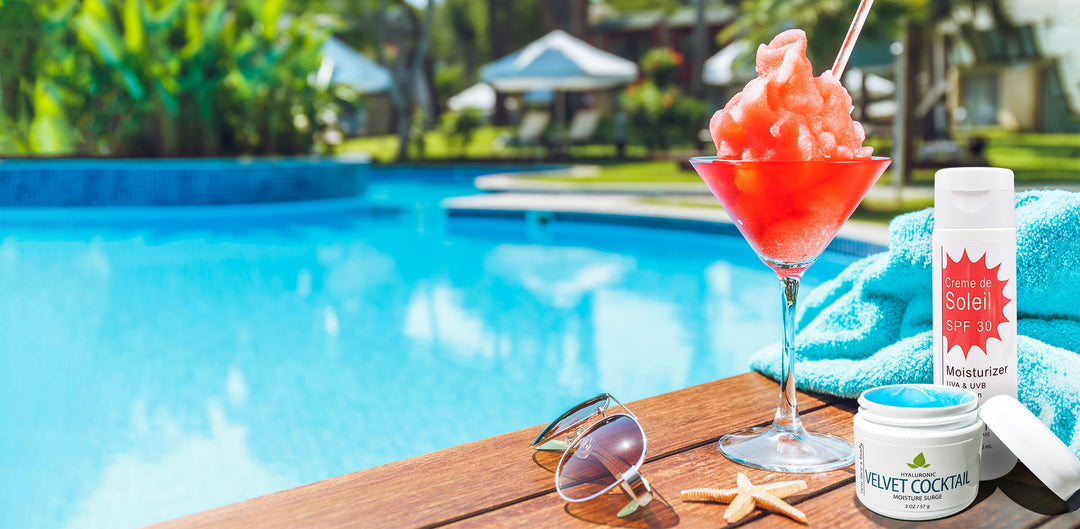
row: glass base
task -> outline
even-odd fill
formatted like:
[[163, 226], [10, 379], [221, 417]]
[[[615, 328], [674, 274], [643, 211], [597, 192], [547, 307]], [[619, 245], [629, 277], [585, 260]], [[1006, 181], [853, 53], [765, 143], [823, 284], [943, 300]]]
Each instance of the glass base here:
[[801, 429], [794, 432], [777, 430], [771, 426], [750, 428], [726, 435], [718, 442], [720, 452], [727, 458], [744, 465], [761, 469], [784, 472], [807, 473], [821, 472], [846, 467], [854, 462], [855, 455], [853, 445], [843, 438], [829, 434], [811, 433]]

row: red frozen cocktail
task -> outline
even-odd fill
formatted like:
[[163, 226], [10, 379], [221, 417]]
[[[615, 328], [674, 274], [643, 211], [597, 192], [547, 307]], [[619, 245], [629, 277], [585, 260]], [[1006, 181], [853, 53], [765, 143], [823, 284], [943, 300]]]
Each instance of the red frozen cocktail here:
[[757, 50], [757, 76], [711, 119], [710, 130], [717, 148], [717, 157], [691, 158], [692, 164], [760, 258], [776, 271], [781, 281], [784, 323], [781, 400], [772, 425], [744, 430], [724, 436], [719, 442], [720, 452], [736, 462], [764, 469], [794, 472], [816, 472], [849, 466], [855, 459], [851, 443], [837, 436], [808, 432], [802, 425], [797, 410], [794, 370], [794, 314], [799, 281], [806, 268], [815, 261], [890, 163], [889, 158], [872, 158], [872, 148], [863, 146], [864, 134], [861, 125], [850, 118], [851, 97], [829, 71], [815, 77], [806, 54], [806, 35], [800, 30], [788, 30]]

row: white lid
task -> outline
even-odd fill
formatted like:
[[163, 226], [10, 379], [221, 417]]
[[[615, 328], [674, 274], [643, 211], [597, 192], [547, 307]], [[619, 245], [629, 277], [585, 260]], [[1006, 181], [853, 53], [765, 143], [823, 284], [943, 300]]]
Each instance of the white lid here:
[[986, 424], [1034, 475], [1056, 494], [1075, 508], [1080, 499], [1080, 459], [1035, 416], [1022, 404], [1010, 396], [998, 395], [985, 400], [980, 409], [980, 416]]
[[1002, 168], [980, 167], [959, 167], [942, 169], [935, 173], [935, 228], [1015, 228], [1014, 176], [1011, 170]]

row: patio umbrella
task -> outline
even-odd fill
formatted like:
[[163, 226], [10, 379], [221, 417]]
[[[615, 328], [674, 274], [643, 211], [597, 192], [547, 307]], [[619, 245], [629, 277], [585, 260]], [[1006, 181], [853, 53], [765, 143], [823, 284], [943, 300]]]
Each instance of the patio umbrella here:
[[[865, 73], [865, 86], [868, 96], [873, 99], [878, 99], [892, 96], [895, 92], [895, 83], [881, 76], [871, 73]], [[851, 68], [844, 77], [845, 85], [853, 95], [855, 94], [863, 83], [864, 71], [859, 68]]]
[[736, 40], [726, 46], [714, 55], [705, 61], [702, 73], [702, 80], [707, 84], [715, 86], [726, 86], [734, 84], [741, 84], [755, 77], [756, 73], [752, 63], [746, 65], [736, 64], [737, 60], [745, 54], [753, 51], [749, 43], [744, 40]]
[[363, 93], [376, 93], [388, 91], [392, 86], [392, 79], [389, 70], [368, 58], [334, 37], [325, 40], [322, 50], [323, 58], [319, 71], [319, 78], [324, 79], [329, 74], [329, 84], [343, 84]]
[[496, 99], [496, 94], [494, 89], [489, 85], [485, 83], [478, 83], [447, 99], [448, 105], [450, 109], [455, 111], [468, 108], [477, 109], [485, 113], [491, 113], [494, 107]]
[[[467, 108], [473, 108], [489, 114], [493, 111], [496, 99], [496, 92], [489, 84], [481, 82], [474, 85], [453, 96], [448, 99], [448, 107], [452, 110], [459, 110]], [[524, 92], [523, 98], [526, 104], [546, 104], [554, 101], [554, 92], [548, 88]]]
[[480, 71], [480, 79], [490, 84], [500, 92], [516, 93], [544, 88], [560, 91], [584, 91], [606, 89], [632, 82], [638, 78], [638, 69], [635, 63], [594, 47], [562, 30], [555, 30], [517, 51], [486, 65]]

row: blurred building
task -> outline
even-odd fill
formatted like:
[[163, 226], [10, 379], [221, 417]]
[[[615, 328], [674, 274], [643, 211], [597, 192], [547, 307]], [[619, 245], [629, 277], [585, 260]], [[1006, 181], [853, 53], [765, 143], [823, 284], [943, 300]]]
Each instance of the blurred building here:
[[[667, 14], [659, 10], [622, 13], [596, 6], [590, 9], [590, 32], [592, 44], [625, 58], [638, 62], [650, 48], [670, 46], [688, 58], [694, 57], [694, 34], [696, 23], [696, 15], [693, 7], [686, 6]], [[714, 38], [717, 33], [733, 21], [738, 14], [734, 6], [708, 4], [705, 9], [705, 30], [708, 49], [704, 50], [704, 57], [708, 57], [720, 50]], [[687, 60], [678, 73], [677, 81], [685, 85], [691, 84], [690, 76], [694, 74]]]
[[1010, 130], [1033, 131], [1080, 131], [1076, 113], [1080, 106], [1080, 33], [1080, 8], [1075, 0], [1005, 0], [1006, 8], [1018, 27], [1014, 29], [985, 27], [977, 31], [971, 45], [958, 46], [953, 49], [957, 89], [950, 96], [956, 124], [960, 126], [1000, 126]]
[[390, 97], [388, 93], [393, 87], [392, 75], [390, 71], [335, 37], [330, 37], [325, 42], [322, 49], [323, 55], [318, 77], [326, 84], [346, 86], [358, 94], [363, 94], [359, 104], [349, 101], [341, 101], [342, 112], [338, 119], [339, 128], [348, 136], [356, 136], [372, 134], [387, 134], [392, 132], [392, 121]]

